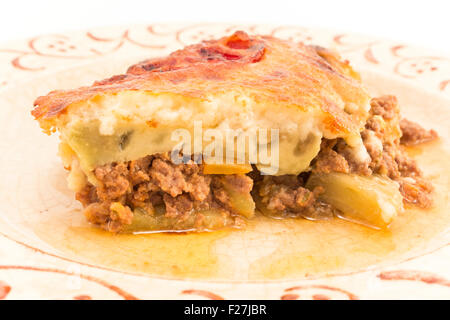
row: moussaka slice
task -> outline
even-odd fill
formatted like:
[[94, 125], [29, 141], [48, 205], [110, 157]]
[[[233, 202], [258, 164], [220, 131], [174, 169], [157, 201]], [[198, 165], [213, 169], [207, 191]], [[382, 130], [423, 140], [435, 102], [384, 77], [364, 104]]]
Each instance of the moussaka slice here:
[[[130, 67], [126, 73], [78, 89], [53, 91], [37, 99], [32, 113], [46, 133], [60, 132], [60, 154], [69, 173], [68, 184], [85, 208], [84, 212], [88, 220], [112, 232], [210, 230], [228, 226], [240, 226], [255, 215], [255, 206], [263, 213], [313, 218], [346, 214], [378, 227], [388, 224], [403, 205], [398, 197], [386, 197], [387, 193], [409, 194], [413, 203], [421, 195], [425, 204], [430, 186], [423, 182], [416, 167], [399, 150], [401, 132], [396, 102], [387, 96], [373, 101], [362, 85], [358, 74], [335, 53], [320, 47], [286, 41], [267, 36], [250, 36], [240, 30], [230, 36], [189, 46], [166, 57], [147, 60]], [[348, 207], [335, 200], [352, 199], [362, 194], [361, 200]], [[368, 213], [357, 206], [366, 201], [375, 209]]]

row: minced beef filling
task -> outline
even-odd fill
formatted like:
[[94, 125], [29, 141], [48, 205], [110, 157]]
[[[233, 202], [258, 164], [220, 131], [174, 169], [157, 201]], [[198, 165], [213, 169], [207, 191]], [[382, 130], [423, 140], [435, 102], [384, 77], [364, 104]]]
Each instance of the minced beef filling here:
[[[317, 199], [322, 189], [309, 190], [304, 187], [310, 173], [303, 173], [299, 175], [271, 176], [262, 176], [255, 170], [247, 175], [206, 175], [202, 173], [202, 166], [191, 160], [187, 163], [176, 165], [172, 163], [168, 154], [160, 154], [145, 157], [139, 160], [105, 165], [95, 169], [94, 174], [98, 181], [98, 187], [88, 184], [81, 192], [77, 193], [77, 198], [86, 207], [85, 214], [89, 220], [111, 231], [119, 231], [123, 225], [130, 224], [133, 218], [133, 209], [140, 208], [151, 214], [156, 206], [165, 206], [165, 217], [181, 219], [192, 212], [210, 209], [220, 209], [225, 215], [236, 216], [227, 193], [219, 179], [227, 179], [227, 184], [239, 193], [252, 194], [257, 198], [257, 207], [264, 207], [265, 211], [279, 215], [298, 215], [308, 218], [326, 218], [335, 214], [335, 209]], [[369, 162], [356, 159], [351, 149], [342, 139], [327, 140], [323, 139], [320, 152], [311, 164], [311, 171], [327, 173], [333, 172], [352, 173], [364, 175], [380, 174], [398, 182], [405, 202], [424, 208], [431, 207], [433, 186], [424, 179], [415, 161], [407, 156], [402, 145], [414, 145], [436, 139], [437, 135], [435, 131], [427, 131], [417, 124], [405, 119], [400, 120], [400, 112], [397, 100], [394, 96], [383, 96], [371, 100], [370, 116], [361, 135], [366, 149], [370, 157]]]
[[416, 123], [403, 118], [400, 122], [400, 127], [402, 132], [401, 143], [405, 145], [410, 145], [410, 146], [419, 144], [434, 140], [438, 137], [437, 132], [433, 130], [426, 130]]
[[402, 145], [414, 145], [438, 138], [435, 130], [427, 131], [415, 123], [405, 119], [400, 120], [400, 111], [397, 100], [394, 96], [384, 96], [372, 99], [370, 116], [361, 135], [366, 149], [372, 161], [365, 163], [357, 163], [350, 155], [349, 148], [342, 139], [328, 140], [323, 141], [320, 152], [312, 166], [312, 171], [323, 172], [335, 172], [354, 173], [364, 175], [379, 174], [387, 176], [400, 184], [400, 189], [405, 201], [423, 208], [429, 208], [432, 203], [432, 185], [424, 179], [422, 174], [415, 161], [407, 155]]
[[[238, 192], [249, 194], [253, 186], [253, 180], [245, 175], [203, 175], [201, 166], [191, 160], [187, 163], [176, 165], [172, 163], [168, 154], [157, 154], [159, 155], [148, 156], [138, 160], [121, 163], [104, 165], [95, 169], [94, 174], [98, 181], [98, 187], [90, 185], [77, 194], [77, 199], [86, 207], [85, 214], [90, 222], [98, 224], [111, 231], [120, 231], [122, 224], [130, 224], [133, 217], [133, 208], [141, 208], [151, 214], [156, 206], [165, 205], [165, 217], [182, 219], [193, 210], [219, 209], [223, 212], [231, 215], [235, 214], [230, 203], [230, 199], [224, 194], [217, 179], [227, 179], [227, 185], [233, 187]], [[119, 207], [124, 209], [118, 210], [112, 210], [111, 205], [118, 202], [124, 205]]]

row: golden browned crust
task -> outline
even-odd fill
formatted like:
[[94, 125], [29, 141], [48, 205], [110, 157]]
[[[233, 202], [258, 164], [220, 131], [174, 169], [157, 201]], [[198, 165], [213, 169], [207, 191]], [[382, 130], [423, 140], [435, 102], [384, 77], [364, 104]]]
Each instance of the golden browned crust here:
[[40, 121], [42, 127], [49, 129], [57, 118], [66, 111], [68, 106], [78, 102], [87, 100], [99, 95], [115, 93], [126, 90], [140, 90], [158, 93], [173, 93], [191, 97], [206, 98], [210, 95], [225, 92], [244, 90], [256, 100], [280, 102], [296, 106], [302, 110], [320, 107], [325, 115], [325, 128], [331, 132], [342, 133], [355, 131], [362, 127], [365, 120], [364, 115], [347, 113], [344, 109], [345, 105], [353, 104], [360, 107], [368, 102], [368, 94], [362, 87], [358, 76], [347, 63], [341, 60], [339, 56], [322, 48], [282, 40], [267, 36], [249, 36], [241, 30], [230, 36], [189, 46], [164, 58], [147, 60], [129, 68], [126, 74], [120, 75], [95, 83], [91, 86], [77, 89], [52, 91], [48, 95], [37, 98], [34, 104], [33, 116]]

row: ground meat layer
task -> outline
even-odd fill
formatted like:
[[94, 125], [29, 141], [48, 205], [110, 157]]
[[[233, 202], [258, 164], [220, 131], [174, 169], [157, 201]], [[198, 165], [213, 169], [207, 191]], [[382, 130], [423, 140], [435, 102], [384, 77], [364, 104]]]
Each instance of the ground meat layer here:
[[176, 229], [186, 226], [187, 217], [195, 212], [196, 218], [191, 227], [197, 229], [208, 228], [202, 223], [208, 220], [200, 213], [213, 210], [220, 212], [227, 224], [241, 224], [238, 213], [234, 210], [230, 199], [222, 188], [222, 182], [226, 181], [228, 188], [234, 188], [237, 192], [249, 194], [253, 186], [253, 181], [247, 175], [203, 175], [201, 166], [191, 160], [187, 163], [176, 165], [172, 163], [168, 154], [158, 154], [133, 161], [104, 165], [95, 169], [94, 174], [98, 182], [98, 186], [87, 185], [81, 192], [77, 193], [77, 198], [85, 207], [85, 215], [90, 222], [97, 224], [110, 231], [116, 232], [121, 230], [123, 226], [131, 224], [133, 219], [133, 210], [137, 208], [153, 216], [159, 207], [164, 207], [164, 216], [174, 222], [171, 228]]
[[[433, 130], [427, 131], [417, 124], [405, 119], [400, 120], [400, 111], [396, 97], [392, 96], [383, 96], [371, 100], [371, 107], [370, 116], [361, 135], [366, 149], [370, 157], [367, 161], [362, 161], [356, 158], [350, 147], [341, 139], [328, 140], [323, 138], [319, 154], [313, 161], [311, 167], [312, 172], [328, 173], [332, 172], [351, 173], [368, 176], [374, 174], [384, 175], [398, 182], [405, 203], [412, 204], [426, 209], [432, 205], [432, 194], [433, 188], [430, 182], [424, 179], [422, 173], [414, 160], [407, 156], [402, 145], [414, 145], [436, 139], [438, 135]], [[327, 218], [336, 211], [332, 207], [319, 201], [316, 196], [320, 194], [320, 188], [312, 191], [304, 187], [308, 177], [308, 172], [298, 176], [292, 176], [266, 177], [255, 184], [256, 193], [259, 199], [260, 209], [276, 215], [300, 215], [305, 217], [318, 219]]]

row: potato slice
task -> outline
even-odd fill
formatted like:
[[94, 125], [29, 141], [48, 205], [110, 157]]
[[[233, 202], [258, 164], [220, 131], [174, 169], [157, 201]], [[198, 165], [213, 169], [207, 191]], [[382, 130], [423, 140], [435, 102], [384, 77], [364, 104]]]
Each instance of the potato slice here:
[[205, 163], [203, 167], [203, 173], [206, 174], [245, 174], [251, 171], [252, 171], [252, 166], [249, 164], [211, 164]]
[[229, 226], [235, 225], [233, 218], [223, 214], [220, 210], [210, 209], [212, 210], [204, 210], [196, 212], [192, 212], [186, 219], [169, 218], [164, 215], [164, 206], [157, 207], [154, 214], [150, 214], [140, 208], [135, 208], [132, 224], [124, 226], [121, 232], [125, 233], [148, 232], [182, 231], [190, 231], [198, 228], [198, 221], [199, 215], [202, 215], [200, 230], [205, 231], [214, 230]]
[[227, 194], [230, 199], [230, 203], [232, 208], [234, 212], [247, 218], [252, 218], [255, 213], [255, 203], [250, 193], [243, 193], [230, 183], [226, 176], [224, 176], [219, 180], [222, 185], [224, 190]]
[[308, 181], [306, 187], [310, 189], [320, 186], [324, 188], [324, 192], [318, 196], [320, 199], [330, 204], [342, 212], [342, 218], [370, 226], [376, 228], [383, 228], [389, 225], [399, 212], [403, 210], [403, 206], [402, 197], [399, 191], [399, 187], [396, 182], [381, 176], [362, 176], [354, 174], [334, 173], [312, 173]]

